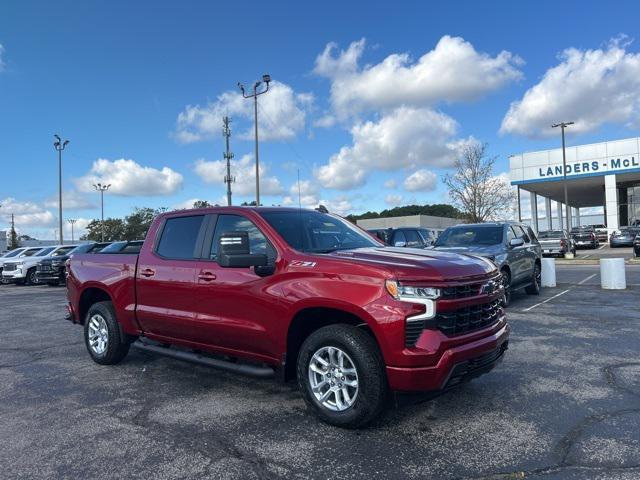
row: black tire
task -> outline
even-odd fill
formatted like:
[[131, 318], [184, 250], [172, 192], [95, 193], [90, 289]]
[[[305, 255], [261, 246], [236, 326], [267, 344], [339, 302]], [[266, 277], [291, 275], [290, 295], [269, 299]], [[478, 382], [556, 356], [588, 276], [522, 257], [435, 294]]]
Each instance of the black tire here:
[[24, 282], [24, 285], [34, 285], [39, 283], [37, 278], [37, 274], [35, 266], [27, 271]]
[[[308, 408], [314, 412], [321, 420], [332, 425], [345, 428], [358, 428], [366, 425], [378, 417], [383, 411], [387, 401], [388, 389], [384, 363], [377, 344], [369, 334], [353, 326], [341, 324], [336, 324], [321, 328], [311, 334], [304, 342], [300, 349], [297, 361], [297, 374], [298, 384]], [[325, 347], [333, 347], [342, 350], [352, 362], [356, 370], [358, 388], [353, 405], [342, 411], [334, 411], [323, 405], [314, 395], [309, 378], [309, 366], [314, 354]]]
[[532, 283], [525, 288], [525, 292], [530, 295], [539, 295], [541, 290], [541, 267], [539, 263], [535, 263], [534, 268]]
[[[93, 304], [89, 309], [85, 318], [84, 325], [84, 335], [85, 345], [92, 359], [97, 363], [103, 365], [111, 365], [119, 363], [128, 353], [130, 346], [131, 338], [123, 332], [117, 320], [113, 306], [110, 301], [104, 301]], [[99, 322], [103, 318], [107, 333], [106, 348], [102, 351], [96, 350], [91, 344], [89, 338], [90, 324], [94, 318]]]
[[505, 269], [501, 270], [502, 278], [502, 282], [504, 289], [504, 294], [502, 302], [502, 307], [508, 307], [511, 301], [511, 294], [512, 296], [511, 287], [511, 276], [509, 271]]

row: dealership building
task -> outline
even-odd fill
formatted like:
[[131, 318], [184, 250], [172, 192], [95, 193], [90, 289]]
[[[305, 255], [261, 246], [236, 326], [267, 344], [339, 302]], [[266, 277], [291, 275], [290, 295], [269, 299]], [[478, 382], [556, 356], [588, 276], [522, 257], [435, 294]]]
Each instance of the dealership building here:
[[563, 156], [561, 148], [514, 155], [510, 156], [510, 180], [518, 189], [518, 217], [523, 221], [521, 198], [528, 193], [531, 209], [529, 217], [535, 231], [588, 224], [581, 219], [580, 210], [591, 212], [601, 207], [601, 221], [591, 223], [604, 223], [610, 233], [622, 226], [640, 224], [640, 137], [599, 143], [566, 147], [566, 181], [568, 194], [569, 218], [565, 220]]

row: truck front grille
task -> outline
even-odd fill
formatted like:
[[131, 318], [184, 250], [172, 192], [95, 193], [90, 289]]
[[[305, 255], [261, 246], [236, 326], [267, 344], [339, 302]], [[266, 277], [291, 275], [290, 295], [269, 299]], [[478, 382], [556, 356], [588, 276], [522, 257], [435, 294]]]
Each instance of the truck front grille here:
[[479, 305], [475, 305], [448, 312], [437, 313], [435, 317], [435, 326], [441, 331], [449, 336], [464, 334], [490, 325], [494, 323], [499, 319], [502, 312], [501, 300], [498, 299], [491, 302]]
[[17, 270], [17, 266], [16, 264], [12, 264], [8, 263], [3, 266], [3, 270], [6, 271], [13, 271]]
[[446, 287], [441, 289], [441, 298], [446, 299], [453, 299], [464, 298], [478, 295], [479, 294], [482, 283], [474, 283], [476, 284], [471, 284], [456, 286]]
[[453, 336], [467, 333], [490, 326], [498, 321], [502, 313], [501, 299], [499, 299], [486, 303], [463, 308], [447, 312], [437, 313], [434, 318], [427, 320], [413, 321], [407, 320], [405, 324], [405, 346], [410, 347], [414, 346], [425, 328], [438, 329], [448, 336]]

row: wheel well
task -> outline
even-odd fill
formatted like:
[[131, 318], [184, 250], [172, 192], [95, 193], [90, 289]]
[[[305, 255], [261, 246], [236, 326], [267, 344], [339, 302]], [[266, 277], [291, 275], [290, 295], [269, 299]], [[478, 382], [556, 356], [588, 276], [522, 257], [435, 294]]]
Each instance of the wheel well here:
[[503, 272], [501, 271], [506, 271], [511, 275], [510, 267], [507, 265], [505, 265], [501, 267], [500, 271]]
[[324, 308], [307, 308], [297, 313], [290, 324], [287, 337], [287, 341], [286, 360], [284, 368], [284, 379], [289, 380], [294, 379], [296, 375], [296, 366], [298, 354], [301, 346], [305, 339], [315, 331], [323, 327], [334, 324], [348, 324], [362, 329], [375, 338], [369, 327], [362, 319], [355, 315], [342, 310], [322, 307]]
[[87, 288], [82, 294], [80, 299], [79, 306], [78, 319], [81, 324], [84, 324], [84, 320], [87, 312], [92, 305], [98, 302], [105, 301], [111, 301], [111, 298], [107, 292], [99, 288]]

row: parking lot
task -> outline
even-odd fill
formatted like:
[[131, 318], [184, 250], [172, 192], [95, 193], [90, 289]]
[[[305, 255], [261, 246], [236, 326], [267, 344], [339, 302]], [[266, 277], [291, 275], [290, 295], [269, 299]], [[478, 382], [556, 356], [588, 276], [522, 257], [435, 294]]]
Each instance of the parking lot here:
[[378, 478], [533, 478], [556, 479], [601, 478], [632, 479], [640, 478], [640, 307], [640, 266], [627, 265], [627, 291], [601, 291], [597, 266], [558, 266], [558, 287], [544, 290], [540, 297], [515, 294], [508, 315], [513, 329], [508, 354], [494, 371], [437, 398], [396, 407], [374, 426], [362, 431], [341, 430], [320, 423], [306, 411], [295, 386], [243, 377], [133, 350], [119, 366], [101, 367], [90, 361], [82, 341], [82, 329], [64, 320], [64, 288], [0, 286], [0, 460], [2, 478]]

